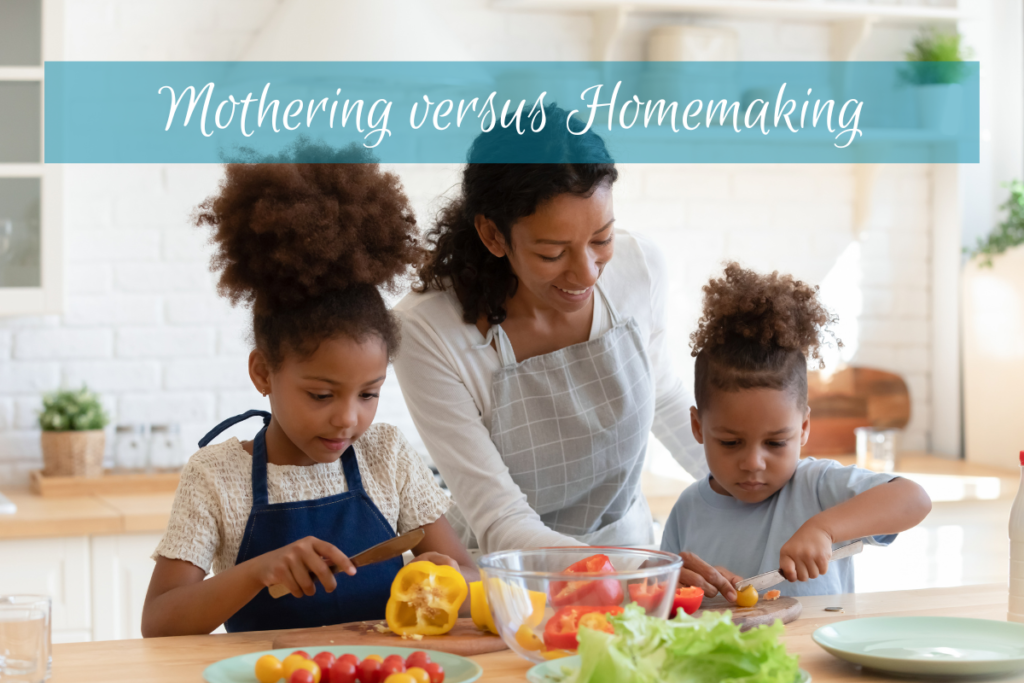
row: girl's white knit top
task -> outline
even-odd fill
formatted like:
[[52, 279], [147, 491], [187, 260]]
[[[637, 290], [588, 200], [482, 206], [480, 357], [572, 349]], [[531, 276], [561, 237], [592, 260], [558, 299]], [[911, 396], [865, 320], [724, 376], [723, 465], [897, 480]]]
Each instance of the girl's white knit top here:
[[[207, 572], [219, 572], [234, 566], [252, 505], [252, 457], [235, 437], [223, 442], [206, 446], [193, 455], [183, 470], [166, 532], [153, 555], [188, 561]], [[395, 531], [401, 533], [432, 523], [447, 511], [451, 502], [421, 458], [395, 426], [374, 423], [353, 445], [365, 491]], [[270, 504], [325, 498], [346, 491], [347, 487], [340, 459], [333, 463], [298, 466], [268, 464], [267, 487]]]

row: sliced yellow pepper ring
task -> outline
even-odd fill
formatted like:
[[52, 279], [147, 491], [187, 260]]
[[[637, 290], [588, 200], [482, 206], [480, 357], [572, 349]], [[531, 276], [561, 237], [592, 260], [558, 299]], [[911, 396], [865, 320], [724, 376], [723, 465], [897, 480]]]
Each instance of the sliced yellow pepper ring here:
[[516, 641], [524, 650], [531, 651], [538, 651], [543, 649], [544, 645], [542, 639], [528, 626], [524, 624], [518, 630], [516, 634]]
[[552, 650], [544, 650], [540, 652], [541, 656], [547, 660], [552, 660], [572, 656], [578, 653], [574, 651], [559, 649], [554, 649]]
[[458, 612], [468, 593], [466, 581], [458, 571], [448, 566], [439, 566], [429, 562], [417, 561], [409, 564], [399, 571], [392, 584], [391, 595], [386, 608], [386, 620], [389, 628], [398, 635], [441, 635], [453, 629], [458, 617]]
[[[540, 624], [543, 619], [547, 601], [547, 593], [531, 590], [527, 591], [519, 587], [502, 583], [502, 594], [509, 609], [512, 613], [513, 627], [515, 626], [515, 617], [526, 605], [526, 593], [528, 597], [530, 613], [521, 624], [531, 628]], [[487, 600], [486, 591], [482, 581], [470, 583], [471, 614], [474, 624], [480, 629], [499, 635]]]

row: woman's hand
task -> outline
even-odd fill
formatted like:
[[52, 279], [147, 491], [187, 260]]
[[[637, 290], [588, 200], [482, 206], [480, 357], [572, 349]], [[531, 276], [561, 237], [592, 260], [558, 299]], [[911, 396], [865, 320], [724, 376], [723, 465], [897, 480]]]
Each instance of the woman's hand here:
[[799, 529], [782, 547], [780, 553], [780, 572], [790, 581], [805, 581], [816, 578], [826, 573], [832, 552], [833, 539], [824, 529], [813, 523], [811, 519]]
[[713, 567], [691, 552], [679, 553], [683, 560], [684, 565], [680, 571], [679, 584], [701, 588], [707, 597], [714, 597], [720, 593], [730, 602], [736, 602], [736, 584], [744, 578], [733, 573], [724, 567]]
[[[243, 564], [251, 564], [250, 569], [258, 582], [265, 586], [280, 584], [286, 586], [294, 597], [311, 596], [316, 592], [314, 577], [318, 578], [326, 591], [330, 593], [338, 586], [334, 575], [335, 571], [343, 571], [350, 576], [356, 574], [356, 568], [345, 554], [328, 542], [309, 536], [279, 549], [256, 557]], [[329, 565], [333, 565], [335, 569], [331, 569]]]

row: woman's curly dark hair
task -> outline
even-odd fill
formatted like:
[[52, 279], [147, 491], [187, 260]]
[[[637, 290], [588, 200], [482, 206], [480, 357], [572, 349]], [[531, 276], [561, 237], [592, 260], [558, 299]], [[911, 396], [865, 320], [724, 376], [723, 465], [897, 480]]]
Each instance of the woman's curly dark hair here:
[[[453, 289], [460, 302], [465, 323], [474, 324], [484, 315], [489, 324], [500, 324], [506, 317], [505, 301], [516, 292], [518, 282], [506, 257], [496, 258], [481, 241], [475, 227], [475, 216], [480, 215], [493, 221], [507, 244], [512, 245], [512, 227], [519, 219], [533, 214], [542, 203], [560, 194], [590, 196], [601, 183], [614, 183], [618, 174], [601, 138], [592, 132], [578, 135], [569, 134], [564, 123], [567, 113], [553, 105], [546, 107], [547, 124], [541, 132], [524, 137], [511, 128], [498, 127], [477, 137], [470, 150], [468, 163], [464, 169], [460, 195], [441, 209], [434, 226], [426, 235], [430, 246], [426, 261], [419, 269], [416, 291]], [[486, 163], [479, 160], [516, 158], [593, 159], [600, 163]]]
[[356, 147], [337, 152], [337, 163], [283, 163], [286, 159], [299, 160], [315, 152], [322, 160], [324, 148], [302, 140], [273, 163], [229, 163], [218, 193], [204, 200], [194, 214], [195, 224], [210, 226], [216, 251], [211, 261], [211, 270], [220, 272], [218, 291], [235, 305], [241, 303], [252, 306], [254, 346], [265, 354], [272, 368], [278, 368], [287, 351], [308, 357], [326, 340], [342, 333], [360, 341], [372, 335], [380, 336], [392, 358], [400, 341], [398, 324], [382, 298], [379, 287], [394, 291], [399, 279], [422, 258], [415, 218], [396, 174], [382, 172], [377, 163]]
[[838, 319], [818, 300], [818, 287], [796, 280], [790, 275], [762, 275], [731, 262], [726, 265], [724, 277], [712, 280], [703, 287], [703, 312], [696, 331], [690, 336], [692, 353], [695, 358], [695, 396], [699, 411], [707, 407], [713, 389], [728, 391], [759, 387], [792, 391], [802, 408], [807, 402], [807, 358], [821, 360], [820, 349], [826, 333], [835, 338], [828, 327]]

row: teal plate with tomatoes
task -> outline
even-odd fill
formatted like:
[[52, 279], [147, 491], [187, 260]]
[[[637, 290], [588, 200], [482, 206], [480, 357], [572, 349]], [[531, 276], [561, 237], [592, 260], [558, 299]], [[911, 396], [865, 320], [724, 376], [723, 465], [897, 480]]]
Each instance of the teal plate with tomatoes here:
[[[526, 676], [529, 683], [560, 683], [579, 670], [580, 664], [580, 657], [576, 655], [539, 664], [533, 667], [527, 672]], [[811, 677], [809, 673], [799, 668], [797, 677], [794, 683], [811, 683]]]
[[[206, 683], [259, 683], [255, 675], [255, 664], [260, 657], [270, 654], [282, 661], [300, 647], [262, 651], [238, 656], [219, 661], [206, 668], [203, 673], [203, 678]], [[428, 654], [431, 661], [440, 664], [444, 671], [444, 683], [470, 683], [479, 679], [483, 672], [482, 668], [473, 661], [456, 655], [430, 650], [421, 650]], [[305, 649], [312, 658], [321, 652], [329, 652], [337, 657], [346, 654], [352, 654], [358, 657], [361, 661], [368, 656], [376, 654], [383, 658], [396, 654], [404, 659], [418, 650], [408, 648], [363, 646], [325, 646]]]

